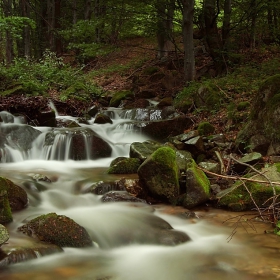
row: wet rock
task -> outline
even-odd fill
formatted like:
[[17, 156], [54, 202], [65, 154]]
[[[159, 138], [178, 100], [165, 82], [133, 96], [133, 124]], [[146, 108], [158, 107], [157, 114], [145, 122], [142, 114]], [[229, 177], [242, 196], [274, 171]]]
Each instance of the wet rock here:
[[140, 180], [140, 184], [146, 189], [153, 195], [167, 201], [171, 202], [174, 197], [178, 196], [179, 192], [179, 169], [176, 160], [176, 155], [175, 151], [171, 148], [167, 147], [161, 147], [154, 152], [149, 158], [142, 163], [138, 170], [138, 175]]
[[32, 127], [28, 125], [18, 124], [8, 124], [6, 125], [2, 125], [1, 128], [1, 140], [0, 142], [2, 143], [1, 148], [5, 148], [4, 147], [5, 144], [9, 146], [14, 149], [22, 151], [27, 151], [32, 148], [32, 143], [41, 133], [41, 131], [37, 130]]
[[168, 137], [177, 135], [183, 133], [183, 131], [189, 128], [192, 124], [192, 122], [190, 118], [184, 116], [180, 116], [173, 119], [145, 123], [141, 124], [141, 126], [142, 132], [154, 139], [158, 139], [162, 141], [168, 139]]
[[174, 230], [163, 230], [158, 233], [159, 239], [158, 241], [160, 245], [173, 246], [181, 244], [191, 240], [189, 236], [185, 233], [180, 231]]
[[117, 158], [111, 162], [110, 166], [108, 170], [108, 174], [126, 174], [137, 173], [137, 171], [141, 163], [141, 160], [137, 158], [126, 158], [120, 157], [122, 158]]
[[[76, 160], [95, 159], [100, 158], [107, 157], [111, 156], [112, 149], [110, 145], [101, 138], [93, 131], [87, 128], [74, 128], [70, 129], [62, 129], [58, 130], [56, 129], [52, 131], [47, 133], [45, 139], [45, 146], [52, 146], [53, 151], [51, 152], [53, 159], [58, 160], [64, 160], [67, 154], [70, 159]], [[64, 150], [70, 146], [67, 144], [71, 143], [70, 150]], [[54, 142], [56, 144], [54, 147]]]
[[62, 248], [56, 245], [42, 242], [37, 242], [37, 241], [33, 243], [28, 242], [25, 246], [23, 240], [21, 240], [21, 244], [15, 244], [12, 242], [2, 247], [0, 253], [0, 267], [6, 267], [9, 265], [18, 263], [38, 258], [39, 257], [45, 256], [56, 253], [63, 252]]
[[41, 241], [47, 242], [63, 247], [87, 247], [92, 246], [92, 241], [89, 235], [86, 230], [71, 219], [67, 217], [62, 215], [58, 215], [54, 213], [51, 213], [46, 215], [42, 215], [30, 221], [26, 224], [18, 228], [18, 230]]
[[28, 199], [27, 194], [25, 191], [25, 190], [18, 186], [8, 179], [3, 177], [0, 177], [0, 190], [2, 191], [6, 191], [8, 196], [9, 203], [12, 211], [16, 211], [24, 209], [27, 205], [28, 203]]
[[1, 111], [0, 114], [0, 122], [7, 123], [14, 123], [14, 116], [10, 113], [6, 111]]
[[149, 140], [142, 143], [138, 142], [136, 142], [132, 143], [130, 147], [130, 152], [129, 154], [131, 158], [137, 158], [141, 160], [142, 162], [145, 160], [154, 152], [163, 145], [158, 142], [150, 140]]
[[95, 183], [83, 192], [86, 193], [92, 193], [98, 195], [102, 195], [108, 192], [113, 191], [126, 191], [126, 187], [124, 185], [125, 178], [115, 182], [104, 182], [102, 181]]
[[39, 112], [37, 119], [39, 127], [40, 126], [55, 127], [57, 126], [56, 119], [55, 111], [51, 110], [47, 110], [49, 111], [45, 111]]
[[96, 117], [95, 116], [98, 112], [99, 111], [99, 107], [95, 105], [93, 106], [88, 110], [87, 114], [92, 117]]
[[99, 124], [111, 123], [112, 125], [113, 121], [110, 118], [110, 117], [105, 114], [101, 113], [97, 114], [95, 118], [94, 123]]
[[102, 196], [101, 201], [104, 202], [121, 202], [146, 203], [146, 201], [142, 199], [132, 196], [132, 195], [125, 191], [110, 191]]

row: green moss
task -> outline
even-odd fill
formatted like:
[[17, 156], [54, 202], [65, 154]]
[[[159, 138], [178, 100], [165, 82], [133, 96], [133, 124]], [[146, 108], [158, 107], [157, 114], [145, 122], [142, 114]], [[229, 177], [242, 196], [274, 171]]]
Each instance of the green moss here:
[[250, 108], [250, 102], [246, 101], [241, 101], [243, 102], [239, 102], [237, 106], [237, 110], [239, 111], [243, 111]]
[[[252, 200], [250, 195], [244, 186], [242, 182], [237, 181], [232, 187], [226, 190], [221, 192], [217, 195], [218, 201], [218, 206], [226, 207], [234, 211], [250, 210], [256, 207]], [[270, 198], [273, 197], [273, 189], [269, 186], [268, 186], [253, 182], [245, 182], [246, 186], [254, 199], [256, 203], [259, 207], [265, 207], [264, 203]], [[274, 187], [278, 195], [280, 192], [280, 187]]]
[[275, 163], [274, 165], [276, 168], [278, 173], [279, 172], [280, 174], [280, 163]]
[[172, 148], [168, 147], [162, 147], [158, 149], [152, 154], [152, 159], [158, 162], [159, 163], [173, 167], [176, 158], [176, 154], [174, 150]]
[[118, 107], [121, 103], [121, 101], [130, 97], [133, 97], [134, 96], [132, 92], [127, 90], [123, 90], [123, 91], [116, 92], [111, 99], [110, 102], [109, 106], [112, 107]]
[[9, 202], [8, 195], [6, 190], [0, 186], [0, 224], [5, 224], [13, 221], [12, 213], [11, 208]]
[[144, 69], [142, 73], [145, 75], [151, 75], [157, 73], [159, 70], [159, 68], [157, 67], [150, 66], [152, 67], [148, 67]]
[[210, 182], [208, 178], [203, 171], [199, 169], [196, 163], [193, 159], [191, 159], [188, 164], [187, 169], [192, 171], [195, 178], [198, 183], [202, 188], [203, 186], [204, 192], [208, 195], [210, 195]]
[[199, 135], [207, 136], [208, 135], [214, 132], [215, 130], [214, 126], [212, 125], [208, 122], [201, 122], [200, 124], [199, 122], [198, 129], [197, 128]]
[[108, 174], [128, 174], [137, 173], [137, 171], [141, 163], [140, 159], [136, 158], [123, 158], [120, 160], [114, 160], [111, 164], [108, 171]]

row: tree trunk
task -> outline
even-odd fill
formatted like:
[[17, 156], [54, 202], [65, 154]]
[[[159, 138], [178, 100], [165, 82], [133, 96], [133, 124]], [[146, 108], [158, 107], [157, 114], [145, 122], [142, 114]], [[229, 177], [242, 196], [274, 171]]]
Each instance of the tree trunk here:
[[[29, 26], [25, 26], [23, 30], [23, 53], [24, 57], [29, 58], [31, 55], [31, 31]], [[21, 0], [20, 2], [21, 13], [23, 17], [31, 18], [30, 17], [30, 7], [27, 2], [26, 0]]]
[[217, 18], [219, 14], [219, 9], [217, 8], [216, 10], [216, 0], [204, 0], [204, 14], [205, 30], [206, 40], [208, 47], [209, 52], [214, 62], [216, 72], [219, 74], [224, 71], [225, 65], [223, 61], [222, 55], [221, 52], [222, 43], [218, 32], [217, 23]]
[[182, 3], [183, 13], [183, 21], [182, 30], [183, 34], [184, 54], [184, 71], [185, 77], [186, 83], [195, 79], [195, 62], [194, 53], [193, 32], [193, 26], [194, 4], [194, 0], [182, 0], [181, 3]]
[[168, 56], [172, 49], [173, 42], [171, 41], [173, 29], [173, 21], [175, 6], [175, 0], [170, 0], [162, 1], [158, 0], [156, 3], [157, 19], [157, 32], [158, 54], [158, 58], [160, 58]]
[[[7, 29], [5, 33], [6, 37], [5, 48], [5, 53], [6, 63], [7, 65], [11, 64], [14, 58], [13, 43], [13, 38], [11, 33], [10, 30]], [[12, 0], [2, 0], [2, 7], [4, 14], [5, 18], [6, 17], [12, 16]]]
[[222, 33], [222, 37], [223, 47], [226, 47], [226, 43], [229, 36], [230, 30], [231, 15], [232, 5], [232, 1], [230, 0], [225, 0], [224, 5], [224, 15], [223, 20]]
[[253, 0], [251, 6], [252, 4], [251, 22], [250, 40], [250, 48], [253, 49], [256, 47], [256, 29], [257, 13], [257, 5], [256, 0]]
[[73, 0], [73, 24], [76, 24], [77, 22], [77, 0]]

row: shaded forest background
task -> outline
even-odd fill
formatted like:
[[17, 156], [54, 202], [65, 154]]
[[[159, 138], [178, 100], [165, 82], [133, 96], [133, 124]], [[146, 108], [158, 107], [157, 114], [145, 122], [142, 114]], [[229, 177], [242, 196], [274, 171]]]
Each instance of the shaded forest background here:
[[205, 114], [209, 117], [209, 111], [216, 115], [220, 107], [224, 108], [221, 118], [230, 119], [230, 127], [234, 122], [241, 123], [247, 119], [244, 115], [240, 116], [237, 109], [241, 102], [246, 107], [258, 87], [260, 81], [279, 72], [279, 54], [280, 32], [279, 24], [280, 4], [277, 0], [262, 1], [258, 0], [203, 0], [199, 1], [171, 0], [136, 1], [132, 0], [49, 0], [45, 1], [29, 0], [2, 0], [0, 5], [0, 89], [2, 97], [13, 96], [50, 96], [65, 101], [71, 98], [81, 101], [92, 101], [104, 96], [113, 94], [119, 90], [127, 89], [139, 92], [140, 88], [134, 85], [155, 83], [157, 78], [170, 82], [153, 88], [159, 97], [172, 96], [180, 109], [185, 112], [196, 109], [200, 114], [202, 110], [188, 104], [187, 108], [179, 106], [186, 95], [197, 93], [202, 84], [209, 89], [214, 88], [223, 98], [213, 100]]

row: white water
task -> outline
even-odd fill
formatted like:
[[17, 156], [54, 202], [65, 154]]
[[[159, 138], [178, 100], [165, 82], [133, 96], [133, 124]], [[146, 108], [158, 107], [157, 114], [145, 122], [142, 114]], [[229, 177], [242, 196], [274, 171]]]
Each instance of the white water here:
[[[122, 125], [125, 121], [114, 114], [113, 125], [94, 125], [92, 119], [90, 127], [110, 143], [113, 148], [112, 157], [98, 160], [86, 160], [77, 162], [69, 160], [47, 160], [39, 139], [36, 140], [28, 156], [7, 147], [11, 154], [13, 162], [0, 164], [0, 176], [5, 176], [21, 186], [26, 182], [32, 182], [30, 173], [39, 173], [55, 178], [52, 183], [39, 182], [48, 190], [39, 193], [33, 190], [28, 190], [29, 198], [29, 205], [27, 209], [14, 214], [14, 221], [8, 226], [11, 236], [11, 241], [21, 237], [15, 230], [26, 221], [43, 214], [53, 212], [70, 217], [79, 224], [85, 227], [96, 243], [94, 248], [86, 249], [80, 249], [64, 248], [65, 252], [11, 266], [10, 273], [3, 279], [30, 279], [28, 275], [31, 270], [42, 276], [50, 275], [48, 279], [62, 279], [56, 273], [58, 268], [63, 267], [69, 270], [75, 269], [75, 273], [64, 275], [63, 279], [100, 279], [105, 276], [115, 280], [171, 280], [245, 279], [252, 279], [245, 272], [248, 264], [256, 261], [256, 257], [249, 253], [253, 249], [237, 241], [227, 242], [230, 231], [222, 227], [216, 228], [205, 222], [198, 220], [186, 220], [171, 216], [158, 211], [153, 212], [151, 206], [145, 205], [136, 207], [128, 203], [100, 203], [100, 197], [90, 194], [80, 194], [80, 190], [84, 189], [92, 183], [109, 178], [105, 171], [113, 157], [120, 156], [127, 156], [129, 147], [132, 142], [141, 142], [148, 139], [130, 127]], [[141, 244], [136, 240], [130, 239], [129, 245], [122, 242], [123, 230], [130, 232], [132, 237], [136, 234], [144, 237], [154, 229], [151, 222], [156, 217], [161, 217], [175, 229], [186, 233], [191, 237], [192, 241], [176, 246], [168, 246], [148, 244]], [[50, 128], [45, 128], [41, 130], [46, 132]], [[23, 277], [26, 273], [26, 278], [15, 278]]]

